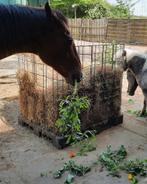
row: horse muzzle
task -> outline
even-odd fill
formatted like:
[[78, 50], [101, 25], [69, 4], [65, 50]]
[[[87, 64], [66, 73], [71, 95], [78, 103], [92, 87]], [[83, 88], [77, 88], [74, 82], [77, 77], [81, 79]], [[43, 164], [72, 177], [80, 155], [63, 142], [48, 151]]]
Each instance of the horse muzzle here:
[[83, 75], [80, 71], [79, 73], [75, 73], [70, 76], [68, 81], [68, 78], [67, 81], [68, 82], [72, 85], [74, 86], [76, 81], [77, 82], [79, 83], [82, 79], [83, 77]]
[[72, 81], [80, 82], [82, 80], [83, 76], [83, 74], [81, 72], [77, 74], [73, 74], [72, 77]]

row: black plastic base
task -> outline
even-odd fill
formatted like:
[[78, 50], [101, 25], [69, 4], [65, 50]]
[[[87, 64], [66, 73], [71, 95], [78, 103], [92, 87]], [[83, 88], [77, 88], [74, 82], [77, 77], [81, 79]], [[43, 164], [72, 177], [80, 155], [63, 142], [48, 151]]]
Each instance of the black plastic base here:
[[[59, 149], [62, 149], [68, 146], [64, 137], [56, 135], [55, 133], [48, 129], [42, 128], [42, 126], [36, 123], [35, 124], [30, 122], [22, 117], [22, 115], [19, 115], [18, 119], [18, 123], [23, 126], [27, 127], [33, 130], [34, 133], [39, 136], [45, 137], [51, 140], [54, 146]], [[97, 134], [107, 129], [122, 123], [123, 121], [123, 115], [120, 115], [116, 117], [112, 117], [107, 120], [103, 121], [104, 122], [100, 122], [96, 125], [93, 125], [92, 129], [96, 130], [96, 132]]]

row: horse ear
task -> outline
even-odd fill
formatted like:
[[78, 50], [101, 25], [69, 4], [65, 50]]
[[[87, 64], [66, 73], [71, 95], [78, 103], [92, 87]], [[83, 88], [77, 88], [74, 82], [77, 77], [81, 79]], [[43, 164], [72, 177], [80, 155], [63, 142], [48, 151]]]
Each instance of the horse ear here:
[[52, 11], [50, 7], [48, 2], [46, 2], [45, 7], [46, 14], [48, 18], [51, 18], [52, 14]]
[[123, 58], [123, 64], [122, 62], [123, 66], [123, 70], [126, 71], [128, 67], [127, 58], [127, 54], [126, 50], [123, 50], [122, 56]]

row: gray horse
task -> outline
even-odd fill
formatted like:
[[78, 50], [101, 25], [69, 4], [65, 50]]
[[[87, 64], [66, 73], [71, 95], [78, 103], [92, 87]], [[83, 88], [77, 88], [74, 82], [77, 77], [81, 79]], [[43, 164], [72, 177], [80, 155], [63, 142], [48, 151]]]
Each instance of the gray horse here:
[[140, 115], [144, 116], [146, 114], [147, 96], [147, 54], [145, 53], [140, 53], [140, 52], [128, 49], [129, 50], [125, 49], [127, 50], [124, 50], [120, 57], [118, 57], [119, 63], [125, 72], [126, 71], [127, 71], [128, 89], [127, 91], [129, 95], [133, 96], [135, 93], [136, 88], [137, 90], [137, 86], [139, 86], [141, 89], [143, 93], [144, 97], [144, 103], [143, 108]]

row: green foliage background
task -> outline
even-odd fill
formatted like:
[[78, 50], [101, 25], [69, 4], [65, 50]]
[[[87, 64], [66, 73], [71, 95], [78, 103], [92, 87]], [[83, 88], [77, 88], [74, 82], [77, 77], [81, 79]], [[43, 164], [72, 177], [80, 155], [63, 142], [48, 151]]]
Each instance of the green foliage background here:
[[74, 18], [75, 16], [75, 8], [76, 10], [76, 17], [79, 18], [84, 18], [99, 19], [104, 17], [107, 18], [131, 18], [133, 15], [133, 10], [132, 12], [134, 5], [140, 0], [116, 0], [117, 4], [115, 5], [113, 5], [107, 2], [107, 0], [0, 0], [0, 3], [5, 4], [22, 4], [26, 5], [27, 4], [31, 6], [44, 6], [44, 5], [47, 1], [51, 4], [52, 8], [60, 10], [64, 15], [70, 18]]
[[133, 0], [117, 0], [117, 4], [116, 5], [112, 5], [105, 0], [51, 0], [50, 2], [51, 6], [55, 9], [57, 9], [63, 12], [63, 14], [70, 18], [74, 18], [75, 14], [75, 8], [76, 10], [76, 17], [79, 18], [88, 18], [97, 19], [105, 17], [106, 18], [130, 18], [133, 16], [133, 12], [132, 9], [135, 4]]

